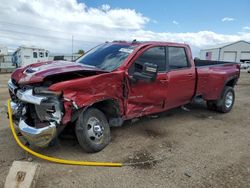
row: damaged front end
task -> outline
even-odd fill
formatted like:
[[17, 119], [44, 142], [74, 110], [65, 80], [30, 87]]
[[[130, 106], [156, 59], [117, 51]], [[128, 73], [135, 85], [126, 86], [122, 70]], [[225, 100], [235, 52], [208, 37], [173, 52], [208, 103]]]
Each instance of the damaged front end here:
[[40, 147], [45, 147], [56, 137], [57, 133], [57, 128], [61, 123], [63, 115], [63, 105], [61, 101], [61, 92], [56, 92], [50, 91], [45, 87], [37, 86], [29, 86], [21, 87], [15, 84], [13, 80], [9, 80], [8, 85], [9, 90], [11, 98], [11, 104], [13, 120], [18, 127], [21, 133], [30, 144]]

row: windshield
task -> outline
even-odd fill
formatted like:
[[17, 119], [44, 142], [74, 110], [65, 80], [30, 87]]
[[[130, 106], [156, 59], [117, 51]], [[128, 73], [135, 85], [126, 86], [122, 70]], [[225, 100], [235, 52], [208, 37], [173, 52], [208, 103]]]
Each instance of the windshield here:
[[77, 62], [82, 64], [96, 67], [102, 70], [108, 71], [112, 71], [114, 70], [123, 64], [124, 60], [132, 53], [135, 47], [127, 44], [122, 44], [106, 43], [104, 44], [96, 47], [91, 50], [83, 56], [76, 61]]

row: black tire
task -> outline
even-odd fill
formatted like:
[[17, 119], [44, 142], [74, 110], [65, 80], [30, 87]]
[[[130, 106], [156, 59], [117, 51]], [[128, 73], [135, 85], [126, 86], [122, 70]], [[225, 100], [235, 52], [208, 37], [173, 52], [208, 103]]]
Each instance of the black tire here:
[[107, 120], [104, 114], [99, 110], [95, 108], [90, 108], [85, 111], [81, 113], [77, 120], [75, 130], [78, 141], [80, 145], [86, 152], [91, 153], [97, 152], [102, 150], [103, 149], [109, 144], [110, 140], [110, 128]]
[[[226, 113], [230, 111], [231, 111], [232, 108], [235, 100], [235, 95], [234, 90], [233, 88], [229, 86], [225, 86], [224, 90], [223, 90], [221, 99], [217, 101], [217, 111], [224, 113]], [[230, 97], [231, 99], [231, 100], [229, 99]]]

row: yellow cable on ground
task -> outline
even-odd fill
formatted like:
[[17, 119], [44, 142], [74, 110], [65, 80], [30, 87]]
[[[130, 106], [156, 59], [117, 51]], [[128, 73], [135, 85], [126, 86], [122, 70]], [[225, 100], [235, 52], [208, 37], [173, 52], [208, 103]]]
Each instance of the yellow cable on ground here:
[[32, 155], [45, 160], [55, 163], [65, 164], [69, 165], [73, 165], [90, 166], [94, 166], [113, 167], [121, 167], [124, 165], [121, 163], [103, 162], [98, 162], [80, 161], [68, 160], [57, 158], [52, 157], [41, 154], [34, 151], [24, 145], [19, 139], [16, 133], [12, 118], [12, 111], [10, 103], [10, 100], [8, 100], [8, 111], [10, 127], [15, 140], [20, 147]]

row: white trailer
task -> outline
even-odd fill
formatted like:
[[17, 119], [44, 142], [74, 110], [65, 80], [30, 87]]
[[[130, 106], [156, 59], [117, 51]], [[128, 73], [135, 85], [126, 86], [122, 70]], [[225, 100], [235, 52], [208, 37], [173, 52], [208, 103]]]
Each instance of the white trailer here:
[[0, 70], [1, 74], [3, 72], [11, 72], [17, 67], [13, 66], [12, 61], [12, 54], [13, 53], [9, 52], [8, 48], [4, 46], [0, 46]]
[[31, 64], [41, 62], [50, 60], [49, 59], [49, 52], [48, 50], [36, 47], [33, 47], [21, 46], [14, 52], [13, 56], [12, 61], [16, 66], [17, 67], [22, 67]]
[[5, 46], [0, 46], [0, 56], [3, 56], [8, 55], [8, 48]]

